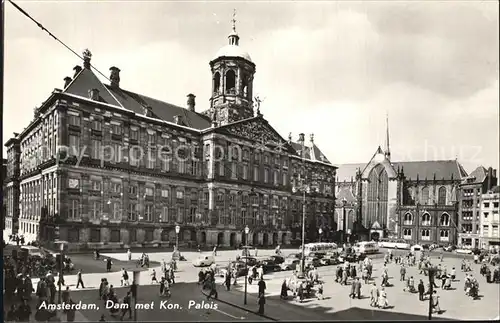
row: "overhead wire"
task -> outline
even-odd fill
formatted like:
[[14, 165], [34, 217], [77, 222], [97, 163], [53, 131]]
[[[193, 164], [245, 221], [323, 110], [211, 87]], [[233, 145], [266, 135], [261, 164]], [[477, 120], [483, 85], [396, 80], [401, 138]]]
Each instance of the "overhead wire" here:
[[[34, 18], [25, 10], [11, 0], [7, 1], [12, 4], [15, 8], [30, 20], [38, 26], [41, 30], [45, 32], [51, 37], [80, 59], [83, 60], [84, 58], [63, 41], [56, 36], [49, 30], [38, 21]], [[110, 78], [103, 73], [94, 65], [90, 64], [91, 68], [92, 68], [103, 77], [107, 80], [111, 82]], [[270, 195], [274, 195], [270, 190], [260, 187], [259, 186], [259, 191], [266, 193]], [[234, 171], [224, 164], [224, 168], [228, 170], [231, 175]], [[188, 120], [188, 126], [190, 126], [190, 121], [185, 111], [183, 111], [187, 122]], [[140, 105], [144, 107], [143, 103], [132, 97], [132, 99]], [[235, 175], [237, 179], [242, 180], [246, 180], [238, 175], [237, 171], [234, 175]]]

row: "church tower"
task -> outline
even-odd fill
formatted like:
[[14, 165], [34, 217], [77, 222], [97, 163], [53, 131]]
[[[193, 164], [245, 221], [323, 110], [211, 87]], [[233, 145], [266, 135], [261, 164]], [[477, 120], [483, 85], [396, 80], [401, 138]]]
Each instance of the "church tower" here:
[[220, 49], [217, 53], [216, 57], [210, 62], [212, 77], [212, 94], [210, 100], [209, 116], [212, 120], [213, 124], [217, 126], [221, 126], [229, 123], [248, 118], [253, 117], [253, 80], [255, 72], [255, 65], [252, 61], [249, 54], [242, 49], [239, 45], [240, 38], [236, 30], [235, 12], [232, 21], [232, 31], [228, 37], [228, 44]]

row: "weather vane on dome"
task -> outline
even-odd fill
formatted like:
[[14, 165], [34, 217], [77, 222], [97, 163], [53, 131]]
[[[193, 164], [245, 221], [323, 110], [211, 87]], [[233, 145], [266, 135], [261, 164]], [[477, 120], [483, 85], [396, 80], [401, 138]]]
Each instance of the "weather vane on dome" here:
[[232, 28], [235, 33], [236, 31], [236, 9], [233, 9], [233, 17], [231, 21], [232, 23]]

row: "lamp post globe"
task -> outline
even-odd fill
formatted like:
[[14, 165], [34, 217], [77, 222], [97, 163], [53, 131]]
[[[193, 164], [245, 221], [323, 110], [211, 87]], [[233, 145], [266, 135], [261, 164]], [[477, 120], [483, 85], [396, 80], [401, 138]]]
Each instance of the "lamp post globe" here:
[[179, 234], [180, 230], [180, 226], [177, 225], [175, 228], [176, 235], [177, 234]]
[[175, 250], [178, 251], [179, 247], [179, 238], [180, 226], [178, 225], [175, 226], [176, 238], [176, 243]]
[[246, 235], [247, 234], [249, 233], [249, 227], [247, 226], [246, 225], [244, 230]]
[[[245, 258], [245, 268], [246, 274], [244, 278], [245, 280], [244, 299], [244, 305], [247, 305], [247, 293], [248, 275], [248, 255], [246, 252], [248, 252], [248, 249], [245, 249], [245, 256], [246, 254], [247, 256]], [[248, 238], [249, 228], [247, 224], [244, 229], [245, 235], [245, 244], [248, 245], [248, 241], [247, 243]]]
[[319, 242], [321, 242], [321, 236], [323, 232], [322, 228], [320, 228], [318, 229], [319, 237]]

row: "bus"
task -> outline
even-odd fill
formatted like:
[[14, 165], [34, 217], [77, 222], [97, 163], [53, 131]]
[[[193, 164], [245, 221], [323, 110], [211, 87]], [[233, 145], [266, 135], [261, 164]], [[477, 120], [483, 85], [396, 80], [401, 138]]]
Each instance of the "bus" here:
[[412, 247], [409, 243], [402, 239], [395, 239], [381, 238], [378, 243], [378, 247], [382, 248], [397, 249], [403, 249], [408, 250]]
[[356, 253], [373, 254], [378, 253], [379, 251], [379, 247], [377, 243], [375, 242], [370, 242], [364, 241], [366, 242], [361, 242], [357, 243], [354, 245], [354, 249]]
[[[305, 244], [304, 250], [304, 254], [306, 258], [312, 254], [317, 254], [326, 255], [327, 253], [331, 253], [338, 252], [338, 248], [337, 244], [328, 242], [320, 242], [316, 243], [311, 243]], [[301, 250], [298, 251], [301, 252]]]

